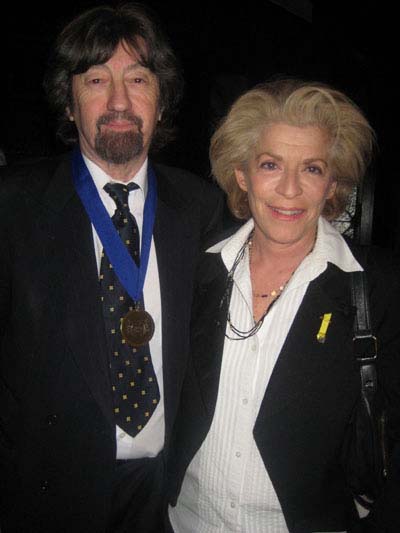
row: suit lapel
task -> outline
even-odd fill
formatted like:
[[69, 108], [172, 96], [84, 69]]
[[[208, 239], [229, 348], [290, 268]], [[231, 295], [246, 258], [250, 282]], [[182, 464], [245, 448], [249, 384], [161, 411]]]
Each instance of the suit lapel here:
[[80, 368], [90, 390], [109, 422], [114, 426], [111, 405], [111, 390], [108, 374], [106, 343], [100, 298], [97, 267], [94, 249], [92, 227], [84, 209], [73, 187], [69, 160], [59, 168], [43, 199], [48, 209], [44, 222], [50, 237], [52, 271], [55, 275], [52, 281], [58, 322], [64, 328], [65, 342], [76, 363]]
[[162, 174], [157, 169], [157, 207], [154, 228], [154, 237], [159, 275], [162, 313], [162, 341], [163, 363], [164, 395], [166, 438], [168, 438], [177, 407], [186, 361], [189, 334], [188, 325], [190, 313], [194, 265], [198, 251], [190, 216], [188, 212], [189, 207], [180, 198], [179, 193], [170, 182], [166, 173]]

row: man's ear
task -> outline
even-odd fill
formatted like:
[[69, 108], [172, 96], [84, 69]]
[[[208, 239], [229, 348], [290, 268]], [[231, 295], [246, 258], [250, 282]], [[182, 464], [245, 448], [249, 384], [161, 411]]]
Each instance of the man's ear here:
[[71, 111], [69, 106], [67, 106], [65, 112], [68, 119], [72, 122], [74, 122], [74, 117]]

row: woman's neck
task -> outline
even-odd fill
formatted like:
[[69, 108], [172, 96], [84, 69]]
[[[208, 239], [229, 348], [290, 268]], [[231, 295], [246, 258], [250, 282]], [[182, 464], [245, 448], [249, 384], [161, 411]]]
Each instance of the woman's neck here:
[[250, 255], [249, 259], [253, 301], [253, 316], [256, 322], [263, 317], [270, 307], [283, 291], [291, 277], [305, 257], [310, 253], [313, 248], [315, 240], [315, 236], [311, 239], [289, 245], [273, 242], [258, 234], [255, 230], [249, 241], [249, 251]]
[[283, 243], [272, 241], [255, 229], [251, 238], [252, 244], [252, 260], [255, 265], [269, 265], [270, 267], [295, 265], [297, 267], [312, 250], [314, 247], [316, 237], [316, 233], [301, 241], [293, 243]]

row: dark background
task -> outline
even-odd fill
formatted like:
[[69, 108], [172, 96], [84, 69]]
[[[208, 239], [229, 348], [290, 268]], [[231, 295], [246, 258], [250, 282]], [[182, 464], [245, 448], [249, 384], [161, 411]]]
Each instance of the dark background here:
[[[209, 138], [216, 122], [236, 96], [251, 86], [276, 74], [284, 74], [331, 83], [345, 92], [362, 107], [377, 133], [379, 148], [371, 171], [376, 180], [373, 242], [398, 249], [400, 232], [399, 183], [397, 176], [398, 133], [394, 131], [397, 113], [398, 90], [395, 81], [398, 60], [395, 46], [397, 34], [395, 8], [378, 1], [282, 0], [253, 2], [244, 0], [235, 8], [232, 3], [189, 3], [150, 1], [143, 1], [157, 13], [182, 64], [186, 83], [185, 95], [178, 118], [178, 132], [176, 141], [157, 157], [164, 162], [190, 169], [209, 178], [207, 150]], [[9, 164], [54, 154], [66, 150], [55, 138], [55, 121], [48, 111], [41, 85], [47, 58], [53, 41], [66, 22], [85, 9], [103, 2], [81, 1], [28, 7], [18, 4], [9, 6], [6, 14], [2, 14], [4, 60], [2, 67], [2, 85], [5, 90], [0, 131], [0, 143]]]

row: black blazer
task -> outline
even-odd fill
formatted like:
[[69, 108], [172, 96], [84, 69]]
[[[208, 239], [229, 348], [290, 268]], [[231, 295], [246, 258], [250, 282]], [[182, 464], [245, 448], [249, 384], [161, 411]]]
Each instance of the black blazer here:
[[[0, 187], [0, 525], [4, 531], [104, 532], [110, 503], [112, 470], [115, 462], [116, 447], [105, 338], [91, 225], [72, 184], [69, 156], [14, 171]], [[162, 306], [163, 365], [165, 402], [166, 446], [169, 440], [172, 424], [176, 414], [187, 354], [189, 321], [194, 273], [199, 251], [216, 225], [220, 212], [220, 195], [212, 187], [185, 171], [155, 165], [158, 190], [158, 199], [154, 235], [159, 272]]]
[[[280, 502], [289, 530], [294, 533], [309, 533], [315, 531], [347, 531], [359, 521], [352, 496], [345, 482], [341, 460], [341, 450], [347, 425], [360, 392], [359, 377], [352, 351], [352, 332], [354, 313], [350, 300], [349, 275], [330, 263], [327, 270], [310, 284], [281, 351], [262, 402], [253, 432], [255, 440]], [[183, 388], [180, 411], [177, 420], [169, 464], [170, 490], [169, 498], [172, 505], [176, 503], [186, 469], [207, 435], [213, 418], [217, 397], [228, 306], [219, 307], [226, 287], [227, 273], [219, 254], [207, 253], [204, 257], [200, 267], [193, 308], [191, 343], [191, 355]], [[400, 323], [396, 305], [400, 296], [399, 272], [390, 261], [382, 261], [375, 252], [371, 252], [364, 266], [369, 280], [373, 326], [379, 340], [379, 351], [381, 356], [380, 383], [386, 386], [392, 425], [389, 429], [399, 451], [399, 430], [395, 422], [399, 420], [400, 368]], [[325, 344], [318, 343], [316, 337], [324, 313], [333, 313]], [[399, 495], [399, 485], [393, 480], [391, 484], [393, 502]], [[388, 511], [382, 513], [390, 523]]]

